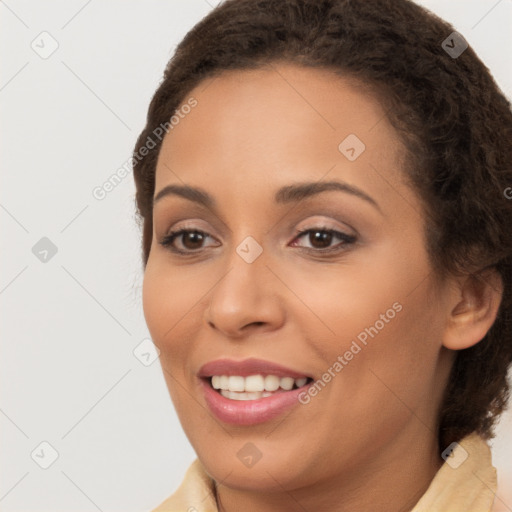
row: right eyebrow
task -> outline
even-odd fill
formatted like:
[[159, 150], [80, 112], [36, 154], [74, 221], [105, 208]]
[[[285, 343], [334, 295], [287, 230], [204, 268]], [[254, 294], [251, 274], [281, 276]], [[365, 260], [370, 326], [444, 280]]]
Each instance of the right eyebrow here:
[[181, 197], [198, 203], [210, 209], [215, 209], [216, 205], [216, 200], [205, 191], [197, 187], [193, 187], [188, 185], [182, 185], [172, 184], [166, 186], [157, 193], [153, 200], [153, 208], [156, 203], [165, 197], [173, 195]]

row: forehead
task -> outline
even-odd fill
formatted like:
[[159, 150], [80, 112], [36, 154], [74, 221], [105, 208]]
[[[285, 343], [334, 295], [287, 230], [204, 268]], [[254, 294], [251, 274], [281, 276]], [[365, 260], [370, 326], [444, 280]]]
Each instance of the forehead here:
[[274, 184], [278, 186], [306, 178], [318, 180], [328, 173], [330, 178], [341, 178], [351, 183], [376, 182], [376, 172], [398, 173], [398, 156], [402, 148], [394, 130], [387, 121], [383, 107], [371, 94], [353, 79], [336, 75], [331, 70], [307, 68], [291, 64], [273, 64], [261, 69], [228, 71], [202, 82], [185, 97], [182, 106], [192, 97], [198, 103], [191, 109], [183, 109], [177, 122], [165, 137], [159, 156], [156, 177], [156, 190], [170, 183], [183, 181], [205, 187], [212, 186], [227, 192], [236, 185], [257, 189]]

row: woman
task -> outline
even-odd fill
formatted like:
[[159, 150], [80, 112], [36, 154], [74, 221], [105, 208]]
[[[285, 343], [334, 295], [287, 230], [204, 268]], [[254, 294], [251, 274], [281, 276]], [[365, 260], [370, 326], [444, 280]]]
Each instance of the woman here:
[[512, 183], [512, 115], [510, 106], [481, 61], [454, 28], [408, 0], [227, 0], [196, 25], [179, 45], [151, 102], [146, 125], [135, 146], [134, 163], [138, 210], [143, 224], [144, 312], [177, 414], [197, 456], [180, 488], [155, 511], [451, 511], [490, 511], [497, 486], [487, 441], [508, 397], [506, 374], [512, 359], [511, 320], [512, 204], [505, 191]]

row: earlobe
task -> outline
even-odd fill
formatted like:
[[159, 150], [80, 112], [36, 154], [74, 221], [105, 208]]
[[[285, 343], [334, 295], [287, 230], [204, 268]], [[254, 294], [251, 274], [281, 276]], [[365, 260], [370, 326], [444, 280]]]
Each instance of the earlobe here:
[[472, 274], [458, 280], [456, 289], [454, 293], [447, 323], [444, 331], [443, 344], [446, 348], [453, 350], [460, 350], [468, 348], [480, 342], [485, 336], [493, 324], [497, 316], [503, 293], [503, 282], [500, 274], [496, 270], [492, 269], [478, 274]]

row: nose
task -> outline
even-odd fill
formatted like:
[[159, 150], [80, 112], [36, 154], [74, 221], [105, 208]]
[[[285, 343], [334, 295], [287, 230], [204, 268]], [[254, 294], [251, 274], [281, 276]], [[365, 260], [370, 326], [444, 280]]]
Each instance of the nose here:
[[256, 260], [250, 263], [242, 258], [235, 250], [228, 261], [227, 270], [212, 291], [210, 306], [205, 312], [208, 325], [226, 337], [233, 338], [242, 338], [252, 332], [266, 332], [278, 329], [284, 324], [285, 314], [282, 292], [279, 288], [282, 284], [268, 268], [264, 250]]

